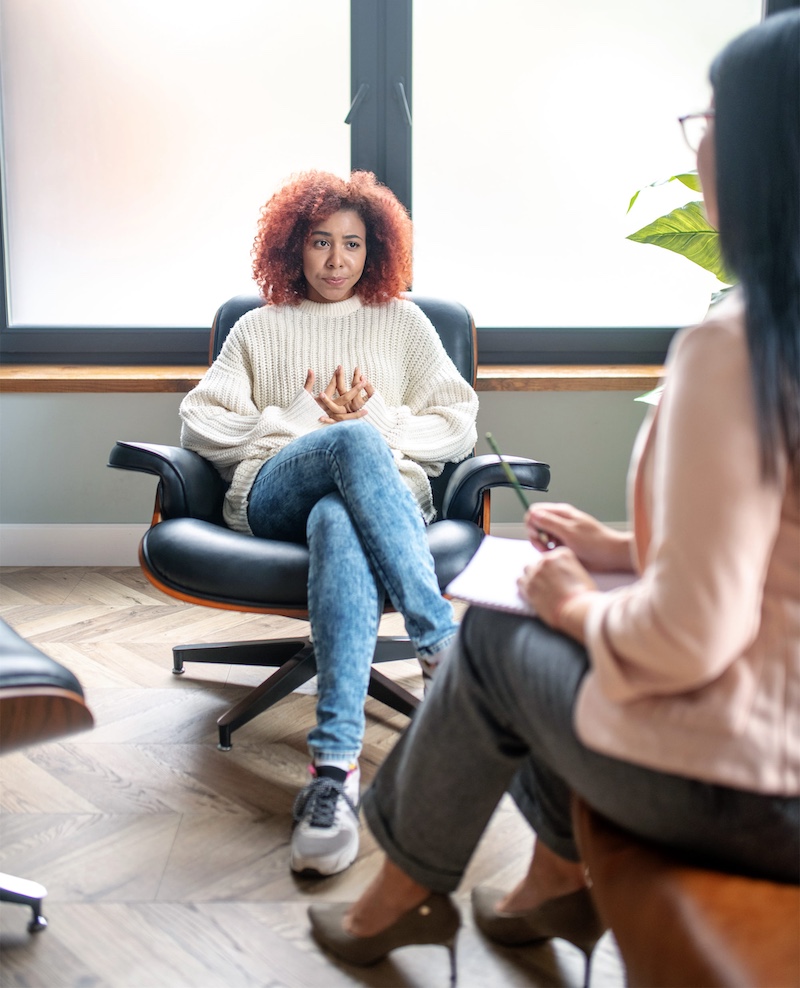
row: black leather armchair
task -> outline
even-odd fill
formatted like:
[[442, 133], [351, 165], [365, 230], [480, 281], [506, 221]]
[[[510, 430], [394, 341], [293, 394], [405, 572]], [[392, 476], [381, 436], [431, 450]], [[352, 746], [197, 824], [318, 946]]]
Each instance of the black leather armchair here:
[[[21, 747], [68, 735], [93, 726], [93, 716], [84, 701], [83, 691], [77, 679], [71, 672], [21, 637], [4, 622], [0, 621], [0, 752], [6, 753]], [[0, 872], [0, 900], [30, 906], [33, 914], [28, 927], [30, 932], [40, 932], [48, 924], [42, 914], [42, 901], [47, 893], [43, 885]]]
[[[307, 618], [308, 553], [304, 545], [254, 538], [228, 529], [221, 520], [225, 485], [213, 465], [191, 450], [136, 442], [118, 442], [110, 453], [109, 466], [154, 474], [159, 480], [153, 523], [141, 542], [140, 563], [150, 581], [172, 597], [206, 606]], [[438, 518], [426, 529], [440, 587], [444, 588], [468, 563], [489, 527], [490, 489], [510, 485], [496, 456], [486, 454], [447, 467], [432, 483]], [[173, 673], [182, 674], [185, 661], [277, 666], [277, 671], [218, 719], [220, 749], [229, 750], [233, 731], [310, 679], [316, 672], [313, 645], [308, 637], [173, 647]], [[428, 315], [460, 373], [474, 386], [477, 361], [475, 328], [469, 312], [460, 304], [409, 296]], [[210, 361], [216, 357], [230, 329], [245, 312], [264, 303], [258, 296], [236, 296], [218, 310], [211, 333]], [[369, 695], [410, 716], [420, 701], [372, 667]], [[524, 488], [546, 491], [550, 476], [548, 464], [512, 456], [508, 458]], [[381, 637], [372, 663], [414, 657], [413, 649], [405, 637]]]

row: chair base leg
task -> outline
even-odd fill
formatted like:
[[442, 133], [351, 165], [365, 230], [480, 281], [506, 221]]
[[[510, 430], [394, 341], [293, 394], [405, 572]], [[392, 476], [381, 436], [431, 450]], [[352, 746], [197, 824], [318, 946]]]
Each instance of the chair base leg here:
[[9, 875], [4, 873], [0, 873], [0, 901], [4, 901], [29, 906], [32, 911], [32, 918], [27, 927], [30, 933], [40, 932], [47, 928], [47, 921], [42, 914], [42, 903], [47, 894], [45, 887], [36, 882]]
[[247, 723], [259, 714], [301, 686], [316, 674], [316, 664], [313, 646], [309, 641], [300, 651], [282, 665], [258, 687], [251, 691], [237, 704], [218, 719], [219, 737], [218, 749], [226, 751], [232, 747], [231, 735], [233, 731]]
[[[173, 674], [184, 674], [184, 661], [238, 665], [277, 666], [277, 670], [217, 720], [219, 738], [217, 747], [222, 751], [231, 751], [233, 732], [304, 684], [316, 674], [314, 647], [309, 636], [295, 638], [204, 644], [179, 645], [173, 648]], [[406, 716], [411, 716], [420, 702], [415, 696], [376, 670], [373, 664], [368, 690], [369, 695]], [[377, 640], [373, 663], [407, 660], [415, 656], [413, 647], [406, 636], [382, 636]]]
[[394, 710], [409, 717], [411, 717], [420, 704], [420, 700], [373, 667], [371, 670], [368, 688], [368, 694], [375, 699], [385, 704]]
[[280, 666], [293, 656], [301, 651], [310, 640], [307, 636], [295, 638], [203, 644], [184, 644], [173, 647], [173, 674], [183, 674], [185, 661], [238, 665], [267, 666]]

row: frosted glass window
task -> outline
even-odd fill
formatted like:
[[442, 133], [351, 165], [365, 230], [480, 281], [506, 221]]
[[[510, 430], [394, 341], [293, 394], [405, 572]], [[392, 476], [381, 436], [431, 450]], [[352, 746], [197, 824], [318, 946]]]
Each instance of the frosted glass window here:
[[479, 327], [680, 326], [700, 318], [718, 281], [685, 259], [656, 247], [627, 241], [625, 236], [695, 195], [678, 183], [646, 191], [626, 217], [631, 194], [650, 183], [694, 167], [694, 157], [684, 144], [676, 117], [709, 106], [707, 74], [711, 60], [727, 41], [761, 19], [762, 0], [491, 0], [425, 0], [414, 7], [414, 149], [415, 291], [458, 298], [472, 309]]
[[343, 123], [350, 101], [349, 3], [343, 2], [272, 0], [0, 0], [2, 95], [10, 325], [93, 326], [207, 326], [220, 301], [240, 291], [253, 291], [249, 257], [260, 206], [289, 173], [314, 166], [344, 175], [349, 173], [349, 128]]

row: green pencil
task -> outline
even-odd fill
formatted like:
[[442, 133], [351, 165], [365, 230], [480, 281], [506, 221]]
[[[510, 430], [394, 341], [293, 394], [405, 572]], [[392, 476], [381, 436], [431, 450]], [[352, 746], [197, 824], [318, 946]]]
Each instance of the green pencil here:
[[487, 432], [486, 439], [494, 452], [498, 457], [502, 467], [506, 475], [513, 487], [526, 511], [530, 505], [516, 476], [510, 466], [504, 459], [493, 438], [492, 434]]

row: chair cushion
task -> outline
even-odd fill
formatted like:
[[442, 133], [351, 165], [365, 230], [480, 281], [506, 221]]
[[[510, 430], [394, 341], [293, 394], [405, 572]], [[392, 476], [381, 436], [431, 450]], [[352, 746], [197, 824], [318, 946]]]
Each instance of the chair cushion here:
[[[307, 607], [308, 551], [305, 545], [255, 538], [198, 519], [178, 518], [161, 522], [147, 532], [142, 540], [141, 559], [146, 571], [167, 591], [178, 597], [184, 596], [242, 609], [291, 607], [301, 609]], [[483, 538], [483, 531], [471, 522], [448, 520], [434, 523], [426, 530], [440, 587], [444, 588], [466, 566]]]

